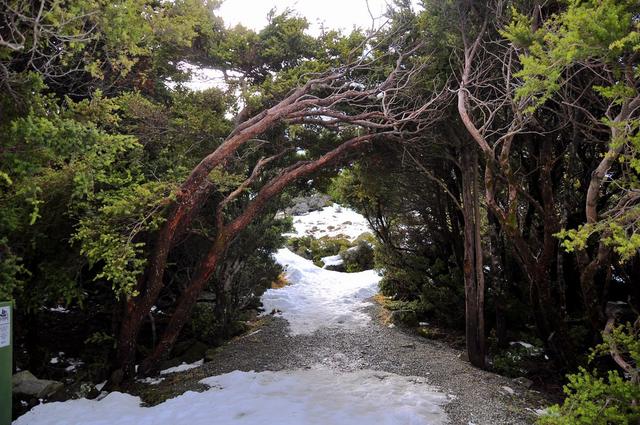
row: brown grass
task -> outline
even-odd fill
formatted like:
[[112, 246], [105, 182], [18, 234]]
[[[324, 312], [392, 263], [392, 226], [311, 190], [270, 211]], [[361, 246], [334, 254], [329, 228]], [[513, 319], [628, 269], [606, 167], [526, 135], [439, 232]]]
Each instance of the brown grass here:
[[285, 273], [281, 273], [276, 280], [271, 283], [271, 288], [274, 289], [280, 289], [288, 285], [289, 283], [284, 274]]
[[378, 315], [378, 319], [382, 324], [387, 325], [392, 323], [392, 318], [391, 311], [387, 308], [388, 304], [388, 300], [383, 294], [377, 293], [379, 294], [374, 295], [373, 300], [377, 303], [382, 307], [379, 311]]

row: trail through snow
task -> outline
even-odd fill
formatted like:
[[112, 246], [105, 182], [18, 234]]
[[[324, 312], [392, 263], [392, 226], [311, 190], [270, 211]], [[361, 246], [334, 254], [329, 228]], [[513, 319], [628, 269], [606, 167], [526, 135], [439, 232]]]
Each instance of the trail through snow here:
[[[439, 425], [447, 423], [448, 418], [443, 409], [450, 397], [427, 384], [425, 378], [404, 376], [379, 371], [363, 370], [348, 373], [317, 365], [311, 369], [258, 372], [233, 372], [200, 380], [210, 388], [203, 392], [188, 392], [153, 407], [142, 407], [140, 398], [117, 392], [111, 393], [101, 400], [80, 399], [39, 405], [15, 421], [13, 425], [151, 425], [161, 424], [218, 425], [254, 425], [269, 424], [292, 425], [351, 425], [370, 424], [393, 425]], [[362, 309], [368, 305], [368, 299], [377, 292], [380, 276], [373, 270], [351, 274], [325, 270], [286, 249], [280, 249], [274, 258], [285, 267], [290, 286], [266, 291], [262, 299], [267, 314], [275, 309], [289, 324], [289, 331], [292, 335], [311, 334], [322, 328], [357, 331], [372, 320]], [[318, 236], [342, 234], [353, 240], [368, 229], [365, 219], [353, 211], [335, 205], [294, 219], [297, 234]]]
[[371, 318], [361, 310], [369, 304], [366, 300], [377, 293], [380, 276], [373, 270], [356, 273], [344, 273], [322, 269], [309, 260], [303, 258], [286, 249], [280, 249], [274, 257], [286, 270], [286, 277], [291, 284], [279, 289], [270, 289], [261, 297], [266, 313], [278, 310], [280, 315], [288, 321], [291, 333], [295, 335], [314, 332], [322, 327], [341, 328], [351, 328], [365, 325]]

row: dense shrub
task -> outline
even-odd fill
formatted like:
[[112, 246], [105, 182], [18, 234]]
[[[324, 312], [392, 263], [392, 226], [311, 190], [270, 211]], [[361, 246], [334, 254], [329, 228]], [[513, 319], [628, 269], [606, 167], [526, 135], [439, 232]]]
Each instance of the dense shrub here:
[[589, 360], [592, 364], [598, 356], [604, 355], [608, 356], [612, 350], [617, 351], [630, 366], [634, 370], [622, 374], [614, 369], [602, 371], [595, 368], [591, 370], [580, 368], [579, 372], [568, 376], [569, 383], [563, 388], [566, 398], [562, 404], [552, 406], [548, 411], [537, 423], [541, 425], [607, 425], [611, 424], [630, 425], [637, 424], [640, 419], [640, 381], [638, 381], [638, 365], [640, 365], [640, 328], [637, 322], [635, 326], [629, 325], [616, 327], [611, 334], [604, 335], [604, 342], [595, 348], [592, 352]]

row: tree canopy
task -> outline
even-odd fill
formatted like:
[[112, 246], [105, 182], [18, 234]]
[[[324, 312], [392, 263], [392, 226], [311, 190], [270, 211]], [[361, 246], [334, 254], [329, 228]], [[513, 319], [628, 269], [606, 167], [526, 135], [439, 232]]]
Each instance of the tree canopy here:
[[[325, 31], [315, 38], [308, 33], [309, 21], [290, 10], [272, 14], [262, 31], [226, 26], [217, 14], [218, 0], [93, 0], [47, 1], [0, 0], [0, 298], [14, 301], [27, 336], [52, 306], [75, 306], [89, 318], [118, 311], [105, 323], [84, 328], [83, 340], [105, 339], [102, 375], [114, 386], [132, 378], [139, 362], [141, 375], [155, 372], [183, 335], [199, 332], [194, 323], [213, 322], [217, 327], [202, 332], [207, 341], [227, 337], [237, 314], [281, 273], [270, 254], [284, 244], [289, 220], [278, 213], [295, 196], [319, 189], [366, 215], [375, 235], [375, 265], [385, 272], [380, 291], [406, 307], [414, 319], [429, 319], [448, 329], [464, 330], [471, 364], [508, 373], [509, 338], [524, 334], [539, 339], [557, 372], [580, 371], [569, 379], [566, 401], [541, 423], [630, 423], [638, 418], [638, 360], [640, 248], [640, 4], [631, 0], [508, 1], [424, 0], [418, 10], [399, 0], [389, 7], [387, 25], [375, 31]], [[198, 92], [186, 88], [194, 69], [215, 69], [225, 83]], [[35, 340], [25, 337], [26, 363], [37, 365], [43, 353]], [[215, 307], [204, 312], [197, 302], [204, 292], [215, 293]]]

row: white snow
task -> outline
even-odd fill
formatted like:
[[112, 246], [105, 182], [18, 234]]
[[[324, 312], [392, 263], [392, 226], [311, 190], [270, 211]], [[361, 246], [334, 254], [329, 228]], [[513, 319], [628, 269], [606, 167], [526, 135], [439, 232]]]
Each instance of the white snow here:
[[539, 417], [547, 414], [548, 412], [548, 408], [532, 408], [528, 407], [524, 409], [528, 411]]
[[196, 368], [203, 365], [204, 364], [204, 360], [202, 359], [198, 361], [190, 364], [184, 363], [181, 364], [177, 366], [166, 369], [161, 371], [160, 374], [163, 375], [174, 373], [181, 372]]
[[78, 368], [84, 365], [84, 363], [82, 360], [71, 358], [70, 358], [66, 361], [70, 364], [65, 369], [66, 372], [73, 372], [77, 371]]
[[340, 254], [336, 254], [338, 255], [323, 257], [322, 256], [321, 260], [324, 265], [324, 269], [325, 268], [329, 266], [339, 266], [343, 264], [344, 262]]
[[50, 311], [50, 312], [65, 313], [69, 313], [69, 310], [65, 308], [62, 306], [56, 306], [58, 307], [48, 308], [46, 309]]
[[523, 341], [514, 341], [510, 342], [510, 345], [519, 345], [527, 349], [530, 349], [535, 348], [534, 345], [531, 344]]
[[164, 381], [164, 377], [155, 378], [151, 377], [145, 377], [147, 378], [137, 379], [137, 383], [138, 382], [149, 385], [157, 385]]
[[318, 238], [325, 236], [333, 237], [342, 236], [352, 241], [363, 233], [372, 232], [365, 217], [353, 210], [336, 204], [304, 215], [298, 216], [293, 216], [295, 233], [287, 234], [290, 236], [311, 236]]
[[372, 424], [443, 425], [448, 419], [442, 408], [448, 401], [447, 395], [436, 391], [425, 383], [424, 378], [408, 377], [368, 370], [347, 373], [325, 369], [313, 369], [279, 372], [235, 372], [205, 379], [200, 382], [211, 387], [205, 392], [189, 392], [153, 407], [141, 407], [141, 400], [137, 397], [116, 392], [110, 394], [100, 401], [83, 399], [39, 405], [15, 421], [13, 425], [153, 425], [157, 424], [222, 425], [276, 424], [283, 425], [349, 425]]
[[312, 333], [322, 327], [337, 328], [350, 328], [362, 326], [368, 322], [371, 318], [361, 309], [370, 304], [366, 300], [376, 294], [381, 277], [373, 270], [356, 273], [342, 273], [323, 269], [317, 266], [311, 261], [297, 255], [287, 249], [281, 249], [275, 254], [275, 258], [286, 270], [286, 277], [290, 284], [282, 288], [267, 290], [262, 297], [262, 300], [266, 314], [276, 309], [289, 322], [290, 332], [294, 335]]

